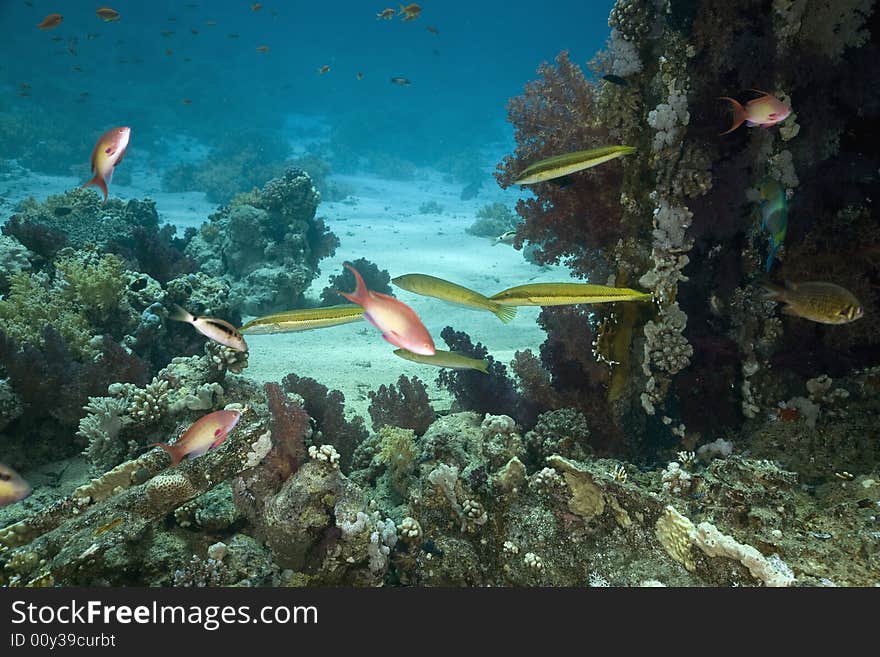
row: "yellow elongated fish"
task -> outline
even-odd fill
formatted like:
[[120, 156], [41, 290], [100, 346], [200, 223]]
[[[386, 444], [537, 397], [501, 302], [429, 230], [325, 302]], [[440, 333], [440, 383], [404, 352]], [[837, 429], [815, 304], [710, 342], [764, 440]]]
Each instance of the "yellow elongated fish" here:
[[604, 303], [624, 301], [645, 301], [651, 299], [651, 294], [628, 288], [618, 288], [592, 284], [570, 283], [533, 283], [509, 288], [492, 296], [490, 300], [503, 304], [513, 306], [551, 306], [587, 303]]
[[615, 158], [635, 152], [635, 147], [620, 145], [597, 148], [574, 152], [555, 156], [541, 160], [532, 164], [522, 171], [514, 181], [514, 184], [525, 185], [559, 178], [578, 171], [593, 167]]
[[422, 364], [454, 369], [473, 369], [488, 375], [488, 364], [483, 360], [471, 358], [459, 353], [436, 349], [434, 356], [429, 356], [417, 354], [404, 349], [396, 349], [393, 353], [397, 356], [403, 359]]
[[342, 304], [331, 306], [293, 310], [260, 317], [250, 321], [240, 328], [240, 332], [245, 335], [259, 335], [296, 332], [341, 325], [358, 321], [363, 318], [364, 312], [363, 307], [353, 304]]
[[516, 315], [515, 309], [490, 300], [484, 295], [463, 286], [433, 276], [413, 273], [395, 277], [392, 281], [396, 286], [419, 295], [437, 298], [458, 305], [478, 310], [485, 310], [494, 314], [504, 323], [511, 321]]

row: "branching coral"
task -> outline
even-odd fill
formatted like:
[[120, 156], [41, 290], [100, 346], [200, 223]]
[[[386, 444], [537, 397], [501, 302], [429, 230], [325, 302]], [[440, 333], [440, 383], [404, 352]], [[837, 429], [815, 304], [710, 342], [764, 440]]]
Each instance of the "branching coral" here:
[[416, 377], [410, 379], [404, 375], [400, 375], [397, 384], [381, 385], [377, 391], [369, 391], [368, 396], [371, 401], [368, 409], [372, 422], [373, 430], [378, 431], [382, 426], [389, 425], [414, 430], [417, 435], [423, 434], [434, 420], [436, 415], [429, 401], [424, 383]]
[[368, 436], [362, 417], [356, 417], [350, 421], [345, 419], [344, 396], [340, 391], [332, 390], [310, 378], [289, 374], [284, 379], [282, 383], [284, 391], [299, 395], [304, 401], [304, 408], [314, 423], [314, 441], [318, 444], [331, 444], [336, 448], [341, 457], [340, 465], [346, 473], [350, 467], [353, 454], [358, 444]]
[[447, 326], [441, 331], [441, 336], [451, 351], [487, 361], [487, 374], [470, 370], [443, 370], [438, 374], [437, 383], [448, 390], [453, 394], [460, 409], [477, 411], [483, 413], [503, 414], [518, 417], [518, 397], [513, 382], [508, 376], [506, 366], [495, 360], [481, 343], [474, 344], [466, 333], [456, 331]]
[[[571, 183], [561, 188], [552, 182], [536, 184], [529, 187], [537, 197], [518, 201], [516, 210], [526, 221], [518, 230], [517, 246], [527, 239], [538, 246], [536, 261], [557, 263], [563, 259], [581, 274], [592, 271], [601, 255], [595, 250], [608, 247], [623, 235], [619, 197], [622, 164], [616, 162], [571, 175]], [[512, 185], [518, 174], [529, 165], [543, 158], [589, 148], [608, 145], [608, 132], [597, 116], [593, 89], [578, 66], [571, 62], [566, 51], [557, 57], [555, 66], [545, 63], [538, 69], [541, 79], [527, 84], [523, 95], [509, 100], [508, 119], [513, 125], [518, 148], [499, 164], [495, 177], [503, 188]]]

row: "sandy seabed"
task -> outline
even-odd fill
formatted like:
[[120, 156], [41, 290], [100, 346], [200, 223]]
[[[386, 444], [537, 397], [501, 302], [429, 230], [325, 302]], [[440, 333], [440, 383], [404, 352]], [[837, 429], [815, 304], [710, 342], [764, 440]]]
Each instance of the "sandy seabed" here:
[[[475, 199], [460, 200], [461, 185], [445, 182], [440, 173], [422, 171], [413, 181], [390, 181], [374, 176], [333, 176], [335, 180], [354, 191], [342, 201], [320, 203], [318, 214], [342, 242], [334, 255], [321, 261], [321, 273], [306, 294], [316, 300], [345, 261], [365, 257], [395, 277], [407, 273], [431, 274], [491, 295], [507, 287], [531, 282], [572, 280], [564, 267], [539, 267], [524, 260], [522, 252], [505, 245], [492, 246], [492, 240], [467, 234], [464, 230], [474, 222], [479, 207], [498, 200], [512, 207], [520, 194], [515, 190], [499, 190], [490, 179]], [[394, 347], [383, 340], [378, 330], [364, 321], [331, 328], [298, 333], [247, 337], [251, 352], [246, 375], [261, 382], [280, 381], [288, 372], [312, 378], [345, 394], [347, 411], [368, 418], [368, 391], [396, 381], [401, 374], [418, 377], [427, 385], [430, 398], [438, 411], [450, 407], [451, 395], [435, 386], [437, 368], [405, 361], [392, 354]], [[475, 311], [395, 288], [395, 296], [413, 307], [430, 331], [438, 348], [447, 348], [439, 334], [446, 325], [468, 333], [474, 342], [482, 342], [496, 360], [508, 364], [516, 351], [529, 348], [536, 351], [546, 336], [535, 320], [541, 308], [519, 307], [517, 317], [506, 325], [489, 312]], [[159, 174], [143, 169], [132, 172], [138, 186], [111, 185], [111, 195], [124, 199], [149, 197], [155, 200], [161, 219], [179, 227], [199, 226], [217, 208], [199, 192], [169, 193], [161, 191]], [[33, 194], [39, 201], [82, 183], [74, 178], [24, 173], [11, 182], [8, 178], [0, 195], [0, 212], [7, 216], [18, 201]], [[444, 208], [440, 214], [420, 213], [419, 206], [432, 200]]]

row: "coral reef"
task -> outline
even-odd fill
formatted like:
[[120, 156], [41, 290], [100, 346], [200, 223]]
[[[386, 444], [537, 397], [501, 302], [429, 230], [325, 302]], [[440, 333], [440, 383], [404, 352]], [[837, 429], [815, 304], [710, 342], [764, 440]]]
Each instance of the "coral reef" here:
[[368, 409], [374, 431], [378, 431], [383, 426], [388, 425], [411, 429], [421, 436], [435, 419], [435, 413], [430, 404], [424, 383], [416, 377], [410, 379], [402, 374], [396, 384], [381, 385], [378, 390], [368, 392], [370, 403]]
[[506, 232], [517, 228], [520, 222], [517, 216], [503, 203], [496, 202], [481, 207], [477, 212], [475, 222], [465, 229], [467, 233], [475, 236], [496, 238]]
[[302, 301], [303, 293], [319, 272], [318, 265], [321, 259], [334, 253], [338, 240], [315, 215], [319, 199], [308, 175], [301, 170], [290, 168], [281, 177], [268, 181], [261, 190], [239, 195], [208, 219], [186, 246], [186, 254], [198, 262], [204, 273], [226, 280], [230, 286], [231, 303], [237, 311], [258, 315], [291, 308]]
[[[367, 289], [384, 294], [394, 296], [394, 291], [390, 284], [391, 278], [387, 270], [381, 269], [374, 263], [364, 258], [359, 258], [352, 261], [352, 265], [364, 279]], [[341, 273], [331, 275], [329, 279], [330, 284], [322, 290], [321, 301], [323, 305], [335, 305], [351, 303], [339, 293], [341, 291], [350, 292], [355, 289], [355, 277], [347, 268], [342, 268]]]

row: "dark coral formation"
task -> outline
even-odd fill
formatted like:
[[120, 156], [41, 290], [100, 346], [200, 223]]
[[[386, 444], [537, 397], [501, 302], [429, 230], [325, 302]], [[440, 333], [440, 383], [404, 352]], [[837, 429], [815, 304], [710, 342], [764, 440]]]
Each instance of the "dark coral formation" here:
[[[367, 288], [372, 291], [393, 296], [393, 290], [390, 284], [391, 277], [388, 271], [380, 268], [374, 263], [364, 258], [358, 258], [350, 263], [358, 272], [364, 280]], [[343, 268], [340, 273], [331, 275], [329, 280], [330, 284], [321, 292], [321, 300], [323, 305], [336, 305], [350, 302], [338, 292], [352, 293], [355, 289], [355, 277], [347, 268]]]
[[233, 304], [238, 311], [259, 315], [291, 308], [301, 304], [304, 292], [319, 272], [318, 265], [321, 259], [334, 253], [340, 241], [315, 214], [320, 199], [308, 175], [301, 170], [290, 168], [281, 177], [268, 181], [261, 190], [239, 195], [210, 217], [188, 244], [186, 254], [199, 262], [202, 271], [225, 280], [230, 284]]
[[396, 384], [381, 385], [378, 390], [368, 392], [370, 403], [368, 410], [374, 431], [378, 431], [384, 425], [412, 429], [418, 435], [423, 434], [434, 420], [436, 416], [430, 404], [424, 383], [415, 376], [411, 379], [401, 374]]

